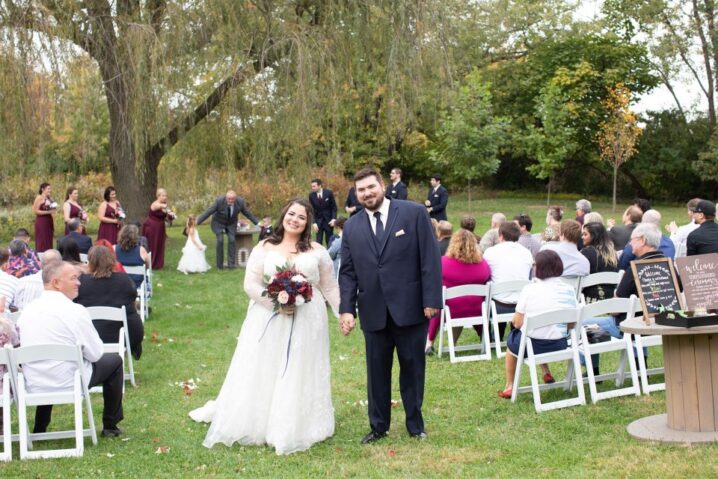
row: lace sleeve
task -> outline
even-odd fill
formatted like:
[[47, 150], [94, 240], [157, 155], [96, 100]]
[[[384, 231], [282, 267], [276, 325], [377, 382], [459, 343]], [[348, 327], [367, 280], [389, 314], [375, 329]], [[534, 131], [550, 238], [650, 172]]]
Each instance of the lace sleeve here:
[[334, 276], [333, 269], [333, 263], [326, 249], [322, 248], [321, 250], [318, 250], [319, 271], [320, 277], [318, 286], [330, 306], [335, 317], [339, 318], [339, 309], [340, 297], [338, 284], [337, 280]]
[[262, 293], [265, 287], [263, 275], [264, 275], [264, 266], [265, 252], [261, 242], [254, 247], [249, 257], [245, 272], [244, 289], [250, 299], [271, 309], [272, 305], [271, 301], [266, 297], [262, 297]]

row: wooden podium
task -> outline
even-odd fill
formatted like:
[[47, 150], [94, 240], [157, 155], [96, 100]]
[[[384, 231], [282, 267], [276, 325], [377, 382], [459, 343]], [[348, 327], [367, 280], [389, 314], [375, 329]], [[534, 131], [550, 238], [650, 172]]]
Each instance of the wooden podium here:
[[254, 226], [244, 229], [238, 228], [235, 235], [236, 247], [236, 256], [237, 266], [242, 268], [246, 267], [249, 255], [255, 244], [254, 237], [255, 234], [259, 234], [260, 228]]
[[667, 413], [640, 419], [630, 424], [627, 429], [629, 433], [636, 438], [656, 441], [693, 443], [718, 441], [718, 326], [705, 326], [690, 328], [657, 325], [653, 322], [647, 324], [640, 318], [623, 321], [620, 326], [623, 331], [631, 334], [652, 335], [662, 335], [666, 390], [666, 403]]

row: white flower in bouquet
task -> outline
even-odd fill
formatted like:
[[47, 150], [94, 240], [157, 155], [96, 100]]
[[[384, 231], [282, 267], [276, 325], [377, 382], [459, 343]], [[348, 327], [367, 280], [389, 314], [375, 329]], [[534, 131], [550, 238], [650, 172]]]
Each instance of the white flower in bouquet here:
[[58, 203], [54, 201], [53, 201], [49, 204], [49, 208], [52, 209], [56, 209], [58, 207]]
[[299, 306], [304, 304], [305, 302], [304, 297], [300, 295], [298, 295], [295, 300], [295, 305]]
[[289, 299], [289, 294], [285, 291], [280, 291], [277, 296], [277, 302], [283, 305], [288, 303]]
[[87, 221], [89, 217], [87, 212], [81, 209], [79, 215], [82, 221]]
[[126, 217], [126, 215], [123, 209], [118, 207], [117, 216], [118, 214], [119, 219], [124, 220]]
[[294, 282], [302, 283], [306, 282], [306, 278], [302, 275], [300, 274], [298, 274], [291, 277], [291, 281]]

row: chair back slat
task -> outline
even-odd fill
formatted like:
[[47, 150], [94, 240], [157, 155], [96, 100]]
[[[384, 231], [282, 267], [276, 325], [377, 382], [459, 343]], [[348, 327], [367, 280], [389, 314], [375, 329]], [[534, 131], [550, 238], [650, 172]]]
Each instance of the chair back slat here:
[[491, 288], [491, 292], [492, 296], [503, 293], [521, 291], [524, 287], [532, 282], [529, 280], [513, 280], [511, 281], [506, 281], [494, 283], [494, 282], [489, 283]]
[[39, 361], [51, 360], [58, 361], [71, 361], [75, 362], [81, 357], [81, 347], [79, 344], [75, 345], [45, 345], [22, 346], [13, 350], [13, 362], [17, 365]]
[[607, 284], [618, 285], [623, 274], [623, 270], [619, 272], [602, 272], [594, 273], [582, 278], [580, 282], [581, 291], [586, 288], [598, 285]]
[[104, 320], [113, 321], [124, 322], [126, 317], [125, 306], [118, 308], [113, 307], [97, 306], [92, 307], [88, 307], [86, 308], [92, 320]]
[[452, 287], [444, 287], [443, 292], [444, 302], [460, 297], [469, 296], [481, 296], [485, 297], [489, 295], [489, 286], [487, 285], [468, 284]]
[[557, 324], [575, 324], [578, 320], [579, 308], [570, 308], [566, 309], [559, 309], [532, 316], [525, 319], [526, 327], [527, 332], [530, 334], [533, 330]]

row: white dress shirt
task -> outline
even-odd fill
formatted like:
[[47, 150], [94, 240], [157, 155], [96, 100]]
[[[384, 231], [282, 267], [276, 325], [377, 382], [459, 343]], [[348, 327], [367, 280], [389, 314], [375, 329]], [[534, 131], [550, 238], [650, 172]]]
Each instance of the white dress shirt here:
[[[81, 345], [84, 359], [83, 376], [88, 385], [92, 372], [92, 363], [98, 361], [103, 354], [103, 344], [85, 307], [74, 303], [61, 292], [45, 290], [40, 297], [29, 304], [22, 313], [18, 321], [21, 345], [26, 346], [48, 344]], [[46, 392], [55, 390], [72, 388], [75, 369], [74, 364], [64, 361], [39, 361], [23, 365], [23, 371], [29, 392]]]
[[42, 273], [40, 270], [39, 272], [29, 275], [23, 277], [19, 279], [15, 300], [15, 305], [18, 310], [23, 310], [28, 304], [41, 295], [44, 290], [44, 285], [42, 279]]
[[687, 239], [688, 235], [700, 226], [693, 219], [691, 222], [685, 225], [680, 226], [675, 232], [671, 234], [670, 238], [673, 242], [675, 247], [675, 257], [682, 257], [686, 256], [687, 252]]
[[[382, 204], [378, 211], [379, 211], [382, 223], [384, 227], [384, 231], [386, 232], [390, 201], [386, 196], [383, 200]], [[374, 215], [375, 211], [371, 211], [365, 208], [365, 210], [369, 218], [370, 223], [373, 233], [376, 234], [376, 219]]]
[[19, 281], [18, 278], [3, 271], [0, 271], [0, 296], [3, 296], [5, 299], [5, 304], [7, 309], [14, 302], [16, 295], [18, 285]]
[[[495, 283], [517, 280], [529, 280], [534, 261], [530, 251], [517, 242], [505, 241], [488, 248], [483, 254], [483, 258], [489, 264], [491, 271], [491, 281]], [[508, 292], [492, 296], [498, 301], [508, 304], [516, 304], [519, 296], [519, 292]]]

